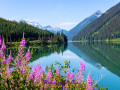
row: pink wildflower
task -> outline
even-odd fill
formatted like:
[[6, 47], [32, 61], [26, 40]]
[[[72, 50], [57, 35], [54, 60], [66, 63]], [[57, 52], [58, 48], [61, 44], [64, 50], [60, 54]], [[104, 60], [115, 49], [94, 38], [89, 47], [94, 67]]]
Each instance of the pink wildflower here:
[[25, 68], [24, 70], [23, 64], [20, 68], [20, 73], [23, 74], [25, 73]]
[[20, 66], [21, 64], [21, 60], [20, 60], [16, 62], [16, 67]]
[[42, 70], [40, 65], [38, 65], [34, 68], [33, 68], [32, 72], [30, 74], [27, 78], [27, 81], [31, 80], [29, 79], [34, 79], [34, 82], [39, 83], [40, 78], [40, 74], [43, 75], [44, 75], [44, 70]]
[[37, 72], [35, 76], [34, 82], [36, 82], [38, 84], [40, 80], [40, 76], [38, 72]]
[[52, 78], [52, 73], [50, 69], [47, 73], [46, 80], [50, 81], [48, 80]]
[[2, 61], [3, 64], [7, 64], [11, 62], [11, 60], [12, 56], [10, 54], [9, 56], [6, 60], [4, 56], [4, 59]]
[[69, 78], [70, 74], [69, 68], [66, 74], [66, 77]]
[[0, 58], [4, 57], [3, 56], [3, 53], [1, 49], [0, 51]]
[[11, 83], [14, 84], [14, 80], [11, 80]]
[[2, 49], [5, 50], [6, 50], [6, 46], [3, 40]]
[[56, 82], [55, 77], [52, 82], [53, 85], [56, 85]]
[[7, 60], [2, 60], [2, 64], [7, 64]]
[[70, 79], [72, 81], [74, 78], [74, 74], [72, 73], [70, 73], [69, 68], [66, 74], [67, 79]]
[[31, 59], [30, 58], [30, 53], [29, 48], [28, 50], [25, 57], [26, 57], [27, 60]]
[[2, 45], [1, 40], [1, 34], [0, 37], [0, 45]]
[[41, 69], [40, 72], [41, 76], [44, 76], [44, 70]]
[[10, 54], [7, 59], [8, 62], [11, 63], [12, 56]]
[[31, 71], [36, 72], [40, 71], [41, 67], [42, 66], [38, 65], [34, 68], [32, 68], [34, 69]]
[[8, 58], [10, 61], [12, 59], [12, 55], [9, 55]]
[[33, 72], [31, 73], [30, 74], [27, 78], [27, 81], [31, 80], [29, 79], [34, 79], [35, 77], [35, 73]]
[[42, 90], [43, 90], [43, 88], [39, 89]]
[[93, 90], [92, 84], [91, 75], [89, 73], [86, 80], [87, 80], [87, 85], [89, 90]]
[[85, 71], [85, 65], [83, 61], [81, 61], [79, 67], [81, 71]]
[[57, 66], [56, 75], [60, 75], [60, 70]]
[[74, 80], [74, 74], [72, 72], [70, 75], [70, 79], [71, 81]]
[[83, 74], [80, 70], [79, 72], [76, 76], [77, 83], [80, 83], [82, 80]]
[[4, 55], [2, 62], [2, 64], [8, 64], [7, 59], [6, 61], [5, 57]]
[[9, 67], [10, 66], [6, 66], [6, 73], [7, 71], [9, 78], [11, 74], [11, 71]]
[[20, 46], [23, 48], [25, 48], [25, 39], [23, 38], [20, 43]]

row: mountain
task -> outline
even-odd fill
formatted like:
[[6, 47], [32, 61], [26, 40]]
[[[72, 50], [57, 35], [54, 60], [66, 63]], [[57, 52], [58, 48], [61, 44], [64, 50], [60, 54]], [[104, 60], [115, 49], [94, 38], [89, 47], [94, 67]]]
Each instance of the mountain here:
[[32, 22], [28, 22], [28, 24], [33, 25], [35, 27], [42, 29], [42, 26], [38, 23]]
[[51, 25], [45, 26], [43, 26], [38, 23], [34, 22], [24, 21], [26, 20], [20, 20], [21, 22], [25, 22], [29, 24], [34, 26], [35, 27], [45, 30], [47, 30], [56, 34], [57, 32], [61, 33], [62, 31], [64, 34], [68, 33], [68, 31], [60, 28], [49, 26]]
[[84, 28], [80, 31], [79, 31], [77, 35], [75, 35], [72, 39], [73, 41], [88, 40], [90, 41], [95, 40], [118, 40], [120, 37], [120, 3], [117, 4], [108, 10], [98, 18], [89, 24]]
[[42, 27], [43, 30], [47, 30], [54, 33], [60, 32], [59, 33], [63, 32], [65, 35], [69, 32], [68, 31], [60, 28], [50, 26], [49, 24], [48, 26], [46, 26]]
[[74, 36], [87, 25], [93, 21], [97, 18], [102, 15], [102, 12], [99, 10], [97, 11], [93, 14], [90, 16], [86, 18], [73, 28], [72, 28], [67, 34], [68, 39], [71, 40], [73, 36]]
[[48, 39], [52, 36], [51, 35], [55, 36], [53, 34], [48, 31], [40, 29], [37, 28], [24, 22], [23, 19], [21, 22], [11, 21], [1, 18], [0, 19], [0, 34], [4, 37], [6, 42], [12, 41], [13, 42], [20, 41], [20, 38], [22, 38], [23, 32], [24, 32], [26, 40], [38, 40], [38, 37], [41, 36], [41, 37], [45, 36], [47, 37], [43, 37], [47, 40], [50, 40]]
[[24, 22], [30, 25], [34, 25], [32, 26], [42, 29], [42, 25], [41, 25], [38, 23], [34, 22], [30, 22], [22, 19], [21, 21], [20, 19], [20, 22]]

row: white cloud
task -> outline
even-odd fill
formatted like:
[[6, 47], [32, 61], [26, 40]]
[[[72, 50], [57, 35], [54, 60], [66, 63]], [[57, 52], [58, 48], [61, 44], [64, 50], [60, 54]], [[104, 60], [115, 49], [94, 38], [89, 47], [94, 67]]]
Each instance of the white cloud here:
[[66, 26], [73, 25], [77, 24], [77, 22], [66, 22], [59, 24], [62, 26]]

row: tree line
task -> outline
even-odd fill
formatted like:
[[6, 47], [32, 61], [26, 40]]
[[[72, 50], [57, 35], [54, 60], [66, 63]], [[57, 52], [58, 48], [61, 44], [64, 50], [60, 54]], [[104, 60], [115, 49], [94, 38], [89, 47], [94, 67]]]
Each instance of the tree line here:
[[21, 39], [24, 31], [25, 40], [26, 39], [28, 41], [39, 40], [41, 42], [45, 42], [43, 43], [50, 41], [48, 42], [54, 43], [58, 43], [67, 42], [67, 38], [62, 31], [61, 35], [60, 33], [55, 34], [50, 32], [46, 30], [43, 30], [28, 24], [24, 22], [19, 22], [6, 20], [2, 18], [0, 18], [0, 33], [5, 40], [5, 42], [19, 42]]

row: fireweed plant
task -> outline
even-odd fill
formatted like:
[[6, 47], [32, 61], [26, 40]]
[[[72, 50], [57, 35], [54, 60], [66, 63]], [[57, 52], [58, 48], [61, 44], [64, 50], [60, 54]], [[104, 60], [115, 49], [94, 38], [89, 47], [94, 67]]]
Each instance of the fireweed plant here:
[[[97, 84], [93, 84], [95, 83], [91, 80], [91, 74], [89, 73], [86, 79], [86, 80], [83, 81], [83, 78], [85, 70], [85, 65], [82, 59], [79, 66], [79, 69], [76, 75], [73, 74], [73, 71], [70, 71], [69, 68], [69, 63], [66, 61], [64, 62], [65, 66], [60, 66], [55, 69], [54, 67], [53, 69], [53, 65], [49, 67], [47, 66], [46, 65], [47, 69], [45, 71], [39, 64], [32, 68], [28, 65], [29, 61], [31, 57], [30, 54], [30, 50], [28, 49], [29, 50], [25, 53], [24, 49], [26, 48], [25, 43], [25, 39], [23, 34], [23, 37], [20, 43], [17, 54], [16, 53], [16, 58], [13, 60], [11, 52], [7, 59], [5, 56], [6, 48], [5, 42], [4, 44], [4, 40], [5, 39], [1, 40], [1, 35], [0, 38], [0, 90], [106, 90], [106, 89], [101, 87], [99, 88], [98, 89]], [[12, 70], [10, 70], [11, 59], [12, 60], [14, 61], [14, 69]], [[62, 75], [61, 73], [63, 68], [67, 68], [67, 71], [63, 70], [64, 74]], [[61, 65], [60, 62], [59, 65]]]

